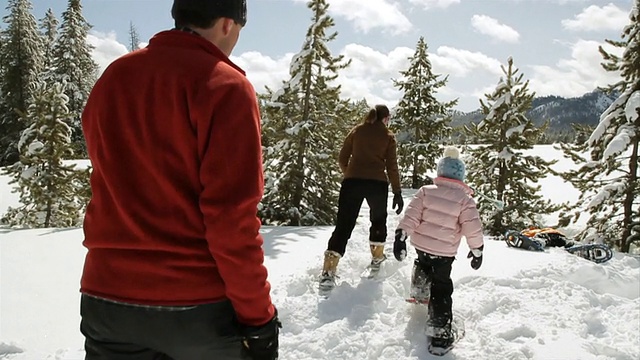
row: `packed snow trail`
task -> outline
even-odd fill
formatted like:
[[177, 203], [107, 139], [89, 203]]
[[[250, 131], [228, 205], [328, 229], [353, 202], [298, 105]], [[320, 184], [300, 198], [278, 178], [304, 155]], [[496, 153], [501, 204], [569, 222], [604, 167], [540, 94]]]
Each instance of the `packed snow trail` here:
[[[556, 247], [540, 253], [509, 248], [505, 243], [486, 238], [483, 266], [477, 271], [470, 269], [466, 243], [462, 243], [452, 273], [454, 284], [454, 311], [465, 319], [466, 335], [452, 351], [440, 359], [475, 360], [479, 359], [596, 360], [627, 360], [640, 358], [640, 258], [617, 253], [608, 263], [597, 265]], [[360, 275], [370, 260], [368, 241], [368, 207], [364, 205], [351, 241], [338, 269], [341, 283], [327, 300], [318, 300], [317, 289], [323, 254], [334, 227], [263, 227], [265, 260], [273, 290], [272, 295], [284, 325], [281, 337], [281, 360], [371, 360], [438, 359], [427, 352], [426, 337], [423, 333], [426, 310], [422, 306], [405, 303], [415, 251], [409, 246], [409, 258], [400, 263], [391, 256], [392, 235], [399, 218], [389, 210], [387, 260], [382, 266], [381, 281], [363, 279]], [[0, 360], [80, 360], [84, 358], [83, 337], [79, 331], [79, 299], [78, 284], [86, 251], [82, 246], [82, 229], [64, 229], [0, 230]], [[407, 204], [411, 194], [404, 189]]]
[[[327, 226], [326, 237], [303, 240], [317, 251], [316, 263], [274, 286], [273, 297], [283, 322], [280, 353], [283, 359], [334, 359], [357, 360], [392, 359], [581, 359], [640, 359], [640, 260], [618, 254], [609, 263], [600, 265], [587, 261], [558, 248], [539, 253], [510, 248], [503, 242], [485, 238], [484, 265], [477, 272], [471, 269], [466, 255], [468, 248], [463, 239], [452, 271], [454, 311], [465, 319], [466, 335], [451, 352], [440, 358], [428, 353], [424, 325], [427, 314], [425, 307], [406, 303], [415, 250], [408, 246], [409, 257], [398, 263], [392, 255], [392, 234], [400, 217], [390, 213], [388, 221], [387, 260], [383, 264], [377, 281], [360, 276], [370, 260], [368, 241], [368, 209], [365, 202], [347, 250], [338, 267], [338, 284], [328, 299], [318, 297], [317, 288], [324, 249], [333, 228]], [[629, 321], [629, 314], [633, 314], [634, 321]]]

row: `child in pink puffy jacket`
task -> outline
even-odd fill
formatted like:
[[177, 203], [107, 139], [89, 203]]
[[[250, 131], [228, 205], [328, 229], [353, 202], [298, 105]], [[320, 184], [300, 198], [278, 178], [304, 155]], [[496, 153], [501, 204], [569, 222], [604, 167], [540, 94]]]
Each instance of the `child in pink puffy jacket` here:
[[418, 257], [414, 262], [411, 284], [411, 296], [418, 302], [429, 303], [429, 325], [434, 331], [431, 345], [446, 348], [454, 341], [451, 334], [453, 284], [450, 277], [452, 265], [463, 235], [471, 249], [467, 257], [472, 258], [471, 265], [473, 269], [477, 269], [482, 265], [483, 229], [475, 201], [471, 197], [473, 190], [463, 182], [465, 177], [465, 165], [459, 158], [459, 151], [454, 147], [447, 147], [444, 152], [444, 156], [437, 165], [437, 176], [432, 185], [425, 185], [419, 189], [405, 211], [396, 231], [394, 246], [394, 255], [399, 262], [406, 257], [406, 238], [409, 237], [412, 245], [416, 249]]

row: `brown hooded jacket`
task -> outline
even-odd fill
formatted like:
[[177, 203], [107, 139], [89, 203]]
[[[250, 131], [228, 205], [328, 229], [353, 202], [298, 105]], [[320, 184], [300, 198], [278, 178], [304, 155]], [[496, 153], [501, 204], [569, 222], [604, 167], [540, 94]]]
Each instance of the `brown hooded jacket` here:
[[366, 122], [353, 128], [346, 138], [339, 155], [339, 164], [345, 178], [352, 178], [378, 180], [391, 183], [393, 193], [397, 194], [401, 192], [399, 175], [396, 153], [396, 140], [394, 135], [386, 126], [383, 122], [378, 121], [373, 123]]

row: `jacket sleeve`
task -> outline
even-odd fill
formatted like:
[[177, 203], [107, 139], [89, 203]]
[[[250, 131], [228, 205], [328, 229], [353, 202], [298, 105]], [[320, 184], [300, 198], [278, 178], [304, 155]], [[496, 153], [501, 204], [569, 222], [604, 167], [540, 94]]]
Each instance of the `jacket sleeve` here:
[[231, 301], [240, 323], [253, 326], [263, 325], [272, 319], [274, 311], [270, 296], [270, 285], [267, 279], [267, 271], [264, 265], [263, 239], [259, 232], [261, 224], [257, 216], [257, 206], [263, 194], [263, 180], [260, 117], [255, 93], [249, 81], [235, 80], [216, 88], [215, 98], [209, 98], [211, 115], [202, 114], [202, 122], [211, 122], [198, 127], [206, 133], [198, 133], [201, 155], [200, 177], [202, 189], [199, 201], [204, 223], [209, 250], [215, 262], [224, 284], [227, 298]]
[[476, 249], [483, 245], [483, 231], [480, 216], [474, 200], [469, 197], [463, 206], [459, 217], [459, 221], [461, 228], [461, 234], [465, 236], [468, 245], [470, 249]]
[[406, 231], [409, 236], [413, 234], [422, 221], [422, 214], [424, 210], [424, 203], [426, 195], [424, 188], [420, 188], [416, 193], [405, 210], [404, 216], [399, 223], [398, 227]]
[[344, 176], [346, 174], [350, 158], [352, 154], [353, 144], [353, 138], [355, 129], [349, 133], [345, 139], [342, 147], [340, 151], [338, 160], [340, 168]]
[[387, 148], [385, 166], [386, 164], [386, 172], [392, 187], [392, 191], [395, 195], [401, 193], [400, 181], [399, 172], [397, 161], [397, 149], [396, 151], [397, 144], [396, 137], [392, 134], [390, 134], [390, 140]]

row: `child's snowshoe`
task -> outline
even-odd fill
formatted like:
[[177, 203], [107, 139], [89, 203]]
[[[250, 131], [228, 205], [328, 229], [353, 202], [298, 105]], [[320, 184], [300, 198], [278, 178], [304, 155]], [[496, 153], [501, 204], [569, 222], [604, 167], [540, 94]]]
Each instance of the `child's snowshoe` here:
[[452, 349], [454, 345], [455, 339], [451, 337], [452, 338], [431, 338], [430, 343], [428, 347], [428, 351], [432, 354], [437, 356], [441, 356], [447, 353]]
[[431, 279], [425, 271], [420, 265], [419, 261], [416, 259], [414, 262], [411, 280], [410, 296], [405, 301], [416, 304], [421, 304], [425, 305], [429, 303], [431, 292]]
[[428, 346], [428, 350], [431, 355], [442, 356], [449, 352], [465, 335], [465, 327], [462, 318], [454, 314], [451, 324], [448, 328], [436, 328], [428, 326], [425, 330], [429, 344]]

